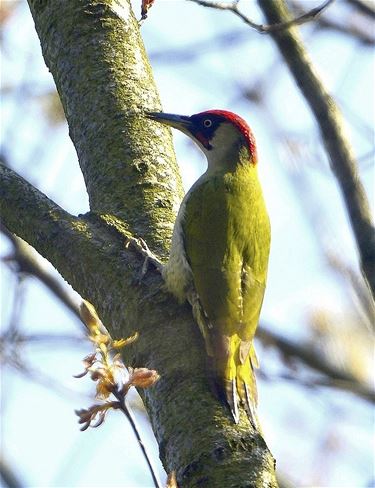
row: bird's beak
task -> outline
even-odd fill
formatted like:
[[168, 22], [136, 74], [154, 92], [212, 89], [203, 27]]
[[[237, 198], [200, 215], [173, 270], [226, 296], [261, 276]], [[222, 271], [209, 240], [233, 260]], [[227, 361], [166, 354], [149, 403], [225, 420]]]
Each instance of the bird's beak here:
[[189, 116], [184, 116], [159, 112], [146, 112], [146, 116], [151, 119], [164, 124], [180, 130], [185, 133], [190, 133], [190, 129], [192, 125], [191, 120]]

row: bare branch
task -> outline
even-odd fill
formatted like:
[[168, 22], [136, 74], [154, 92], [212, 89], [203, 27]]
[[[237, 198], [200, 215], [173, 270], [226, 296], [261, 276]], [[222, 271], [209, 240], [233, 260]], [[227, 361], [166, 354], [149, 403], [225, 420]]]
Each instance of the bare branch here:
[[14, 470], [4, 458], [2, 455], [0, 458], [0, 478], [4, 484], [4, 486], [11, 488], [22, 488], [23, 485], [20, 480], [18, 476]]
[[372, 30], [372, 36], [370, 32], [367, 32], [358, 25], [352, 24], [341, 24], [336, 21], [325, 16], [326, 17], [321, 17], [317, 20], [317, 24], [320, 28], [325, 29], [329, 29], [345, 35], [350, 36], [356, 40], [367, 46], [373, 46], [375, 43], [375, 38]]
[[190, 62], [201, 56], [211, 52], [223, 51], [241, 43], [248, 42], [248, 29], [245, 27], [240, 30], [239, 29], [229, 32], [219, 33], [213, 37], [196, 41], [192, 40], [190, 44], [186, 45], [182, 48], [176, 48], [172, 46], [168, 49], [164, 49], [152, 52], [149, 55], [151, 61], [161, 63], [173, 63], [174, 66], [177, 63], [185, 63]]
[[206, 0], [188, 0], [205, 7], [228, 11], [232, 12], [244, 21], [248, 25], [261, 33], [269, 33], [281, 31], [289, 28], [295, 25], [300, 25], [316, 19], [334, 0], [326, 0], [319, 6], [312, 9], [307, 12], [287, 21], [268, 24], [260, 24], [256, 23], [238, 9], [239, 0], [230, 3], [224, 2], [213, 2]]
[[42, 344], [66, 347], [67, 345], [72, 346], [76, 346], [81, 348], [87, 338], [85, 335], [74, 334], [54, 333], [38, 333], [28, 334], [18, 332], [10, 337], [7, 333], [0, 335], [0, 342], [4, 341], [4, 335], [6, 335], [6, 341], [13, 341], [17, 345], [21, 345]]
[[342, 389], [351, 391], [369, 401], [375, 404], [375, 391], [364, 384], [348, 372], [338, 368], [330, 364], [320, 355], [309, 347], [295, 343], [287, 339], [272, 331], [270, 327], [265, 327], [263, 325], [258, 328], [257, 337], [261, 340], [264, 345], [274, 346], [279, 350], [287, 357], [297, 358], [316, 371], [323, 374], [328, 378], [322, 379], [320, 384], [324, 385], [333, 386]]
[[367, 15], [373, 19], [375, 19], [375, 10], [373, 6], [373, 2], [368, 2], [361, 0], [347, 0], [347, 2], [351, 4], [357, 8], [358, 10]]
[[[375, 44], [375, 39], [373, 29], [364, 29], [361, 20], [356, 17], [351, 17], [349, 21], [344, 23], [333, 18], [329, 18], [328, 16], [319, 16], [314, 24], [322, 29], [330, 29], [358, 40], [365, 45], [371, 46]], [[298, 2], [294, 0], [289, 0], [289, 4], [293, 9], [293, 13], [301, 15], [303, 11], [302, 5]]]
[[10, 232], [4, 225], [0, 223], [0, 231], [12, 242], [14, 249], [14, 254], [6, 258], [7, 261], [12, 260], [16, 261], [20, 272], [24, 272], [29, 273], [37, 278], [76, 316], [80, 319], [79, 308], [79, 304], [62, 284], [58, 281], [54, 275], [46, 270], [41, 264], [36, 255], [32, 252], [32, 248], [24, 241]]
[[322, 387], [331, 389], [334, 388], [359, 396], [371, 403], [375, 403], [375, 391], [372, 390], [366, 385], [356, 382], [340, 380], [335, 380], [326, 376], [310, 378], [307, 379], [302, 377], [292, 370], [290, 373], [270, 374], [263, 370], [259, 374], [260, 377], [267, 381], [273, 381], [271, 382], [281, 381], [293, 383], [310, 390], [316, 390]]
[[120, 401], [120, 410], [123, 412], [130, 424], [134, 434], [141, 449], [143, 455], [146, 461], [151, 475], [154, 483], [155, 487], [161, 488], [161, 485], [151, 458], [142, 440], [136, 420], [133, 413], [131, 409], [129, 409], [127, 405], [125, 400]]

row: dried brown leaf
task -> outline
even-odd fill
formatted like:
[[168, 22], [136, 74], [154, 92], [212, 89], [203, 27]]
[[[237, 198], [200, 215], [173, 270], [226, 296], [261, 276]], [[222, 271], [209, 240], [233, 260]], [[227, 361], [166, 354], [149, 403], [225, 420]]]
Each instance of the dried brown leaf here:
[[133, 386], [143, 388], [147, 388], [153, 385], [160, 377], [156, 370], [150, 370], [146, 368], [136, 368], [130, 372], [130, 377], [129, 381]]

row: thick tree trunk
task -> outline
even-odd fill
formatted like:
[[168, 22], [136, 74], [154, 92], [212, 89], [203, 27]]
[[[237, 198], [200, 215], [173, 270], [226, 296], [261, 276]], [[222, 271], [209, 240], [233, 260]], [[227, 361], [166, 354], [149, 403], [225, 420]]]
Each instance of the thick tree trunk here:
[[111, 335], [117, 339], [139, 331], [139, 340], [125, 349], [125, 364], [157, 369], [162, 379], [142, 393], [160, 449], [160, 456], [168, 472], [176, 470], [179, 487], [276, 487], [274, 461], [260, 433], [251, 428], [243, 412], [239, 426], [234, 425], [228, 412], [211, 393], [207, 378], [204, 345], [189, 308], [179, 306], [163, 291], [161, 277], [153, 269], [139, 282], [143, 262], [139, 252], [133, 246], [125, 247], [129, 234], [142, 236], [156, 253], [166, 256], [179, 198], [182, 192], [169, 131], [142, 118], [142, 110], [157, 110], [160, 105], [137, 25], [127, 0], [29, 0], [46, 63], [53, 75], [62, 101], [87, 187], [91, 210], [87, 216], [71, 216], [7, 167], [0, 166], [1, 217], [7, 227], [32, 245], [56, 267], [67, 281], [85, 298], [94, 304]]

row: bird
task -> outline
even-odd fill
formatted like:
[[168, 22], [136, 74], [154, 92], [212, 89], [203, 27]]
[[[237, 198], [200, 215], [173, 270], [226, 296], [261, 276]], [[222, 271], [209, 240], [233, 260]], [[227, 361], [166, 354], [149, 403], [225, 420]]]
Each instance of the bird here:
[[226, 110], [209, 110], [189, 116], [159, 112], [147, 112], [147, 118], [179, 130], [195, 142], [207, 158], [207, 170], [193, 185], [182, 200], [174, 227], [169, 256], [162, 273], [167, 289], [181, 302], [188, 299], [192, 306], [194, 315], [203, 336], [217, 396], [228, 406], [235, 424], [240, 421], [240, 407], [244, 409], [253, 427], [258, 428], [257, 408], [258, 398], [254, 369], [259, 366], [254, 347], [254, 338], [264, 297], [269, 259], [271, 231], [269, 218], [258, 174], [258, 159], [255, 139], [252, 130], [242, 117]]

